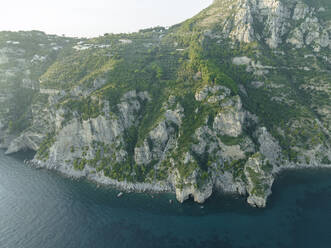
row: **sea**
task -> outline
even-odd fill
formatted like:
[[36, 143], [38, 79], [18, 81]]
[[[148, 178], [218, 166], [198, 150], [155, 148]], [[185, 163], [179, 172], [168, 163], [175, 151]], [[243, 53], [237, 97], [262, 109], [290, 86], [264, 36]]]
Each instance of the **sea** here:
[[224, 248], [286, 248], [331, 248], [331, 170], [323, 169], [292, 171], [285, 172], [278, 177], [272, 189], [273, 193], [268, 202], [267, 208], [263, 209], [252, 208], [246, 202], [244, 197], [216, 193], [202, 205], [197, 204], [190, 200], [182, 204], [176, 202], [174, 194], [126, 193], [121, 197], [117, 197], [119, 191], [109, 187], [99, 186], [86, 180], [73, 180], [53, 171], [31, 168], [22, 162], [32, 154], [28, 153], [21, 153], [14, 156], [6, 156], [0, 149], [0, 248], [130, 248], [155, 248], [172, 247], [207, 248], [211, 247]]

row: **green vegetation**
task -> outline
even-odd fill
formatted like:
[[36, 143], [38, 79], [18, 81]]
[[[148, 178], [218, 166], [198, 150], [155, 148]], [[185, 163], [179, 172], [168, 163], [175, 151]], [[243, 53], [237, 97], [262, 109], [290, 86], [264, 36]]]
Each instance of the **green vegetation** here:
[[330, 165], [331, 163], [331, 162], [327, 156], [324, 156], [321, 162], [324, 164]]
[[[73, 158], [73, 166], [77, 171], [89, 166], [115, 180], [135, 182], [151, 182], [165, 179], [177, 169], [181, 178], [177, 187], [184, 187], [184, 181], [196, 173], [196, 187], [201, 188], [207, 183], [213, 170], [231, 172], [234, 179], [247, 183], [245, 165], [249, 156], [258, 150], [260, 146], [256, 130], [264, 126], [280, 144], [284, 158], [299, 163], [301, 158], [308, 163], [311, 159], [306, 151], [322, 146], [330, 148], [330, 66], [326, 61], [330, 56], [330, 51], [324, 47], [317, 53], [309, 46], [295, 50], [292, 45], [284, 42], [276, 49], [272, 49], [265, 43], [265, 24], [258, 21], [251, 26], [262, 39], [247, 43], [230, 40], [228, 33], [222, 33], [226, 23], [232, 23], [236, 8], [227, 9], [233, 2], [218, 1], [198, 15], [169, 29], [158, 27], [127, 34], [108, 34], [94, 39], [76, 39], [47, 35], [41, 32], [0, 32], [1, 63], [0, 68], [0, 123], [6, 135], [18, 136], [25, 131], [36, 132], [50, 126], [57, 130], [63, 128], [74, 118], [80, 121], [87, 121], [103, 115], [107, 121], [117, 120], [121, 126], [113, 144], [107, 144], [95, 141], [85, 148], [68, 146], [72, 156], [81, 155]], [[243, 133], [237, 137], [216, 134], [213, 125], [215, 117], [233, 106], [240, 96], [246, 116]], [[183, 108], [180, 124], [166, 120], [166, 126], [175, 145], [166, 155], [156, 149], [167, 145], [151, 139], [149, 134], [163, 121], [167, 110], [175, 110], [177, 106]], [[208, 86], [225, 86], [232, 92], [224, 100], [207, 101], [225, 92], [209, 92], [207, 98], [200, 102], [195, 99], [196, 92]], [[307, 5], [312, 6], [323, 24], [330, 20], [330, 0], [304, 1]], [[224, 146], [240, 145], [249, 139], [254, 142], [255, 151], [243, 149], [244, 159], [234, 159], [232, 155], [227, 155]], [[143, 146], [145, 139], [153, 154], [149, 164], [137, 165], [135, 159], [135, 148]], [[192, 145], [200, 145], [195, 135], [196, 131], [203, 126], [209, 127], [206, 140], [210, 142], [201, 154], [194, 153]], [[43, 160], [49, 159], [49, 149], [55, 143], [56, 133], [49, 133], [40, 146], [37, 157]], [[247, 169], [254, 185], [254, 194], [263, 195], [266, 188], [260, 175], [251, 169]], [[135, 105], [130, 124], [124, 125], [122, 109], [129, 109], [131, 105]], [[250, 66], [233, 64], [233, 58], [247, 56], [252, 61]], [[272, 165], [266, 162], [261, 169], [267, 174], [272, 173]], [[125, 99], [124, 94], [136, 91], [137, 97]], [[319, 158], [323, 163], [330, 164], [328, 157], [323, 154]], [[301, 23], [293, 19], [289, 24], [295, 29]], [[43, 111], [56, 118], [42, 118]], [[184, 163], [184, 158], [188, 152], [191, 158]], [[215, 143], [216, 148], [210, 152], [211, 143]], [[317, 11], [323, 5], [326, 11]], [[52, 93], [52, 89], [60, 94]]]
[[221, 142], [228, 146], [238, 145], [242, 142], [243, 136], [236, 137], [226, 136], [228, 135], [224, 135], [220, 136], [220, 138]]
[[42, 160], [47, 160], [49, 157], [49, 150], [53, 144], [54, 144], [56, 140], [55, 139], [55, 134], [53, 133], [48, 133], [46, 137], [41, 144], [37, 153], [37, 157]]
[[31, 119], [32, 115], [31, 111], [29, 107], [32, 103], [35, 92], [34, 91], [29, 89], [24, 89], [26, 90], [15, 90], [13, 96], [16, 100], [15, 104], [10, 104], [9, 106], [9, 110], [5, 115], [5, 117], [8, 122], [8, 129], [12, 134], [20, 133], [31, 125]]
[[260, 175], [253, 170], [254, 169], [248, 168], [247, 168], [250, 178], [251, 179], [254, 186], [253, 190], [252, 190], [251, 194], [254, 195], [262, 197], [266, 196], [265, 195], [265, 193], [269, 186], [262, 181], [264, 180], [261, 180]]
[[225, 171], [229, 171], [233, 174], [233, 178], [234, 180], [238, 180], [238, 179], [244, 182], [248, 181], [247, 180], [245, 175], [244, 172], [245, 162], [246, 164], [247, 159], [242, 159], [238, 160], [234, 160], [230, 162], [226, 161], [225, 161], [224, 165], [224, 169]]
[[84, 158], [81, 159], [77, 158], [76, 158], [73, 163], [73, 166], [75, 170], [83, 171], [85, 167], [86, 163], [87, 165], [87, 160]]
[[91, 118], [95, 118], [99, 116], [100, 115], [105, 115], [102, 111], [104, 106], [97, 101], [92, 100], [89, 96], [89, 98], [83, 98], [83, 96], [80, 100], [69, 99], [62, 104], [62, 107], [66, 109], [66, 113], [65, 117], [64, 117], [66, 121], [70, 120], [72, 113], [78, 113], [81, 117], [83, 120], [87, 120]]

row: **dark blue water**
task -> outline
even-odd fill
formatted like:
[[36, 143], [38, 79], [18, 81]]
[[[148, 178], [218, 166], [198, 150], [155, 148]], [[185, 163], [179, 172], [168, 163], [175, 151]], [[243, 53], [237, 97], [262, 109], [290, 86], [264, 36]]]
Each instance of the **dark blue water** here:
[[53, 172], [29, 168], [23, 164], [21, 158], [7, 157], [0, 150], [0, 248], [73, 248], [112, 247], [116, 248], [127, 247], [199, 247], [203, 248], [214, 247], [228, 248], [233, 247], [244, 247], [271, 248], [275, 247], [326, 248], [331, 247], [331, 171], [326, 170], [294, 172], [287, 173], [279, 178], [273, 189], [274, 193], [266, 209], [253, 209], [248, 206], [243, 198], [216, 195], [205, 204], [202, 210], [199, 205], [189, 202], [182, 205], [177, 203], [169, 204], [169, 199], [174, 199], [174, 195], [157, 195], [153, 198], [147, 194], [127, 194], [118, 199], [114, 190], [105, 188], [98, 188], [93, 184], [83, 181], [74, 181], [63, 177]]

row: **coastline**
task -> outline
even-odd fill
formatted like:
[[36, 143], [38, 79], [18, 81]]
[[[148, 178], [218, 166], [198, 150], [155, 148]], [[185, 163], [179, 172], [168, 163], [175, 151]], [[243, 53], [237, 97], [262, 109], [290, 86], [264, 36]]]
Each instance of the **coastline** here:
[[128, 192], [147, 193], [145, 192], [162, 193], [175, 193], [175, 189], [172, 187], [170, 182], [166, 182], [144, 183], [135, 183], [123, 181], [121, 182], [118, 181], [105, 176], [103, 171], [97, 173], [94, 169], [87, 166], [83, 171], [79, 171], [75, 170], [72, 166], [67, 166], [63, 165], [53, 164], [42, 162], [38, 160], [33, 159], [25, 163], [33, 167], [42, 169], [46, 169], [51, 171], [55, 171], [66, 177], [76, 179], [84, 178], [99, 185], [110, 186], [116, 189]]
[[[19, 159], [7, 157], [0, 150], [0, 157], [3, 162], [1, 167], [1, 186], [9, 190], [2, 191], [2, 195], [5, 200], [0, 202], [4, 211], [2, 221], [3, 225], [2, 236], [9, 241], [4, 245], [9, 248], [14, 248], [23, 240], [26, 247], [41, 248], [46, 246], [51, 248], [64, 247], [73, 242], [79, 246], [87, 248], [91, 246], [106, 247], [119, 241], [117, 247], [121, 247], [122, 237], [133, 237], [128, 241], [132, 247], [136, 247], [138, 242], [143, 247], [150, 243], [157, 247], [162, 236], [174, 240], [167, 248], [175, 245], [183, 246], [182, 240], [193, 238], [197, 239], [196, 243], [184, 243], [189, 247], [196, 247], [195, 244], [211, 239], [210, 247], [219, 246], [215, 242], [215, 235], [219, 235], [219, 240], [226, 239], [235, 247], [258, 247], [262, 244], [266, 247], [277, 247], [279, 238], [283, 247], [292, 247], [294, 242], [298, 241], [297, 237], [304, 237], [300, 240], [301, 247], [312, 247], [316, 244], [321, 247], [328, 247], [330, 240], [328, 226], [331, 217], [328, 213], [331, 205], [330, 182], [331, 173], [326, 170], [310, 170], [303, 172], [286, 173], [276, 180], [273, 190], [273, 195], [270, 199], [266, 209], [258, 209], [250, 207], [246, 202], [245, 197], [219, 193], [215, 193], [202, 207], [191, 200], [183, 204], [174, 201], [169, 205], [169, 200], [174, 198], [172, 194], [126, 193], [120, 198], [116, 197], [119, 192], [111, 187], [99, 186], [85, 179], [69, 179], [56, 172], [43, 169], [37, 169], [27, 166]], [[155, 242], [150, 241], [151, 232], [156, 236]], [[64, 235], [59, 238], [53, 239], [54, 233]], [[33, 233], [39, 234], [31, 239]], [[291, 230], [296, 231], [294, 238]], [[13, 232], [6, 232], [8, 227]], [[67, 235], [72, 232], [77, 235]], [[89, 241], [87, 245], [85, 236]], [[45, 240], [45, 236], [51, 237]], [[107, 228], [114, 225], [112, 229]]]
[[[55, 162], [51, 163], [49, 161], [45, 162], [35, 159], [28, 160], [26, 156], [22, 156], [22, 152], [15, 154], [23, 163], [37, 169], [44, 169], [58, 173], [62, 176], [73, 179], [84, 179], [101, 186], [108, 186], [114, 189], [128, 193], [170, 193], [176, 195], [176, 189], [173, 182], [169, 179], [165, 182], [143, 183], [133, 183], [124, 181], [120, 182], [105, 176], [102, 171], [97, 173], [94, 168], [87, 167], [82, 171], [77, 171], [70, 165], [61, 165]], [[249, 197], [249, 195], [245, 186], [228, 178], [231, 174], [227, 175], [226, 173], [218, 177], [216, 176], [210, 186], [212, 192], [203, 202], [199, 202], [201, 205], [206, 200], [216, 193], [220, 193], [224, 195], [231, 195]], [[295, 171], [312, 170], [316, 171], [320, 169], [331, 169], [331, 165], [323, 164], [319, 164], [312, 161], [310, 164], [285, 163], [281, 166], [274, 166], [272, 172], [273, 180], [270, 186], [270, 191], [268, 195], [265, 195], [266, 205], [262, 206], [258, 206], [248, 201], [248, 204], [254, 207], [265, 208], [269, 201], [269, 198], [272, 194], [272, 188], [278, 177], [287, 172]], [[0, 149], [4, 152], [6, 150]]]
[[[143, 183], [121, 182], [118, 181], [105, 176], [102, 172], [96, 172], [95, 169], [87, 167], [82, 171], [75, 170], [72, 166], [60, 165], [54, 163], [42, 162], [33, 158], [25, 163], [33, 167], [57, 172], [61, 174], [61, 176], [74, 179], [81, 179], [83, 178], [98, 185], [109, 186], [117, 190], [129, 193], [133, 192], [136, 193], [171, 193], [176, 195], [176, 190], [170, 180], [166, 182]], [[331, 169], [331, 165], [323, 164], [317, 164], [313, 163], [309, 164], [302, 164], [288, 163], [279, 167], [274, 167], [272, 174], [274, 179], [272, 185], [270, 185], [270, 194], [266, 195], [266, 202], [268, 205], [269, 198], [272, 194], [271, 189], [277, 179], [280, 175], [289, 171], [315, 170], [324, 169]], [[240, 187], [236, 184], [226, 186], [226, 188], [217, 184], [216, 179], [212, 186], [212, 194], [204, 200], [206, 200], [214, 193], [220, 193], [226, 195], [248, 196], [247, 190]], [[254, 207], [258, 207], [256, 206], [248, 201], [248, 204]], [[266, 206], [262, 206], [264, 209]]]

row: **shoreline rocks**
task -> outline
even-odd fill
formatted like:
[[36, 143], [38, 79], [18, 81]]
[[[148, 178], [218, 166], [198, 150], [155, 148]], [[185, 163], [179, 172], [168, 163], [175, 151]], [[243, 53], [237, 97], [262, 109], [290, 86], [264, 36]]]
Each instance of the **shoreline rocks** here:
[[[165, 185], [158, 183], [153, 184], [143, 183], [134, 183], [120, 182], [106, 177], [100, 173], [92, 174], [88, 174], [81, 172], [74, 171], [73, 169], [66, 169], [59, 167], [50, 166], [40, 161], [34, 159], [32, 160], [24, 160], [25, 164], [39, 169], [42, 168], [59, 172], [63, 175], [72, 178], [84, 178], [95, 183], [99, 186], [101, 185], [114, 187], [116, 189], [121, 190], [117, 196], [119, 198], [123, 196], [124, 192], [131, 193], [133, 192], [138, 193], [175, 193], [178, 202], [182, 203], [187, 200], [192, 196], [194, 201], [202, 205], [213, 193], [219, 192], [220, 193], [247, 196], [247, 203], [253, 207], [262, 208], [267, 207], [268, 199], [272, 194], [271, 188], [277, 176], [287, 171], [292, 170], [317, 169], [323, 169], [321, 168], [331, 169], [331, 165], [321, 164], [316, 165], [302, 164], [300, 165], [291, 163], [278, 167], [272, 171], [272, 172], [269, 176], [269, 184], [266, 190], [267, 193], [263, 196], [255, 195], [254, 194], [250, 195], [248, 186], [241, 185], [236, 182], [230, 182], [228, 178], [226, 183], [222, 185], [216, 179], [214, 184], [208, 186], [205, 192], [188, 188], [182, 191], [179, 191], [172, 186], [169, 182]], [[173, 200], [169, 200], [169, 204], [173, 204]], [[259, 163], [256, 160], [255, 163]]]

